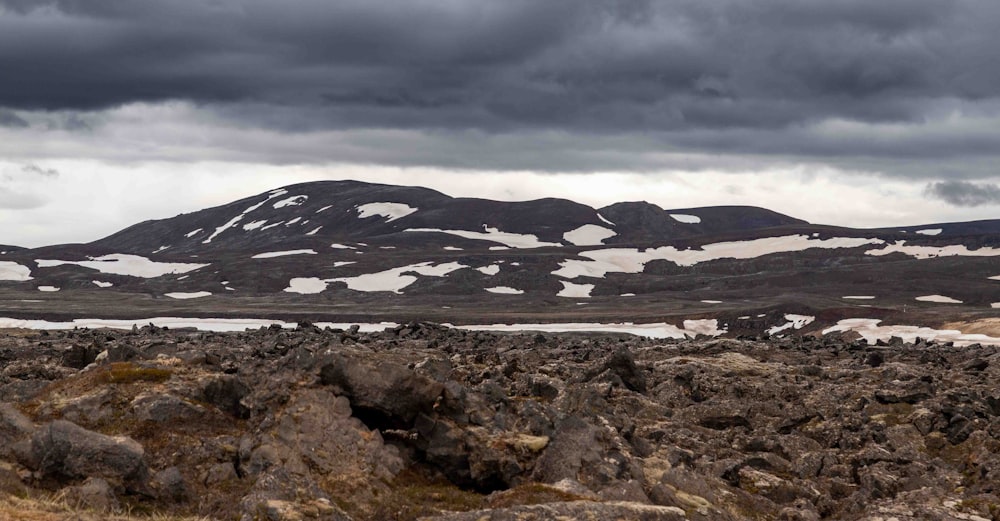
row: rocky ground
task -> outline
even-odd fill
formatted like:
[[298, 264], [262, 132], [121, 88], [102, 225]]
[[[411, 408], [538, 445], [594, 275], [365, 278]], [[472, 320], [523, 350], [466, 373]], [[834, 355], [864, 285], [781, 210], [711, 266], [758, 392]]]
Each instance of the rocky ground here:
[[429, 324], [413, 324], [374, 334], [319, 329], [304, 323], [296, 330], [265, 329], [235, 335], [145, 328], [132, 331], [0, 331], [0, 497], [19, 499], [54, 495], [86, 509], [240, 520], [441, 520], [616, 519], [629, 520], [1000, 519], [1000, 353], [996, 347], [955, 347], [933, 344], [869, 346], [848, 338], [644, 340], [624, 336], [498, 335], [452, 330]]

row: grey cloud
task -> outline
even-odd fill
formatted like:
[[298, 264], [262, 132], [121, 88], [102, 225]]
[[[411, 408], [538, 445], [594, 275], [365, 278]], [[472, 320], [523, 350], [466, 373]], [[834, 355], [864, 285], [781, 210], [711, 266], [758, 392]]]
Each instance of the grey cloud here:
[[[54, 111], [94, 113], [133, 102], [187, 101], [236, 123], [296, 134], [326, 130], [375, 129], [423, 132], [440, 141], [428, 150], [400, 149], [401, 163], [506, 165], [523, 160], [508, 147], [546, 134], [570, 149], [528, 150], [533, 162], [551, 170], [607, 167], [604, 158], [615, 157], [611, 167], [633, 167], [630, 155], [688, 151], [739, 158], [821, 160], [865, 167], [881, 164], [889, 174], [922, 176], [931, 169], [910, 169], [918, 159], [951, 160], [958, 177], [982, 175], [974, 162], [995, 160], [1000, 144], [995, 125], [976, 126], [975, 116], [998, 117], [1000, 71], [991, 60], [1000, 44], [1000, 4], [992, 0], [740, 0], [655, 2], [650, 0], [508, 0], [503, 2], [422, 0], [408, 2], [297, 0], [172, 0], [0, 0], [0, 71], [0, 107], [49, 113]], [[573, 142], [617, 147], [588, 164], [589, 152]], [[950, 114], [960, 114], [969, 128], [934, 130]], [[865, 132], [828, 126], [832, 121], [869, 125]], [[459, 150], [457, 145], [474, 140], [472, 150]], [[69, 130], [89, 130], [94, 122]], [[377, 153], [358, 160], [378, 160]]]
[[992, 183], [974, 183], [962, 181], [944, 181], [929, 184], [925, 190], [928, 195], [942, 200], [954, 206], [971, 207], [1000, 204], [1000, 186]]
[[30, 125], [28, 122], [13, 112], [0, 109], [0, 127], [17, 128], [26, 128]]
[[51, 178], [57, 178], [60, 174], [57, 169], [48, 168], [44, 168], [34, 164], [28, 164], [21, 167], [22, 172], [27, 174]]

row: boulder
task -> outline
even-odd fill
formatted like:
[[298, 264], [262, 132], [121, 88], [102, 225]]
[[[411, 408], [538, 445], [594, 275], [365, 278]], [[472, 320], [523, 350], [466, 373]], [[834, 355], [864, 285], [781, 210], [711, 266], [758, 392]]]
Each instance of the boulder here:
[[6, 403], [0, 403], [0, 458], [8, 458], [11, 454], [11, 449], [15, 443], [30, 437], [35, 430], [35, 426], [30, 420], [11, 405]]
[[419, 374], [402, 365], [391, 363], [375, 363], [364, 360], [337, 355], [319, 370], [322, 383], [335, 387], [335, 391], [349, 399], [352, 408], [383, 416], [382, 420], [395, 427], [409, 427], [420, 413], [432, 413], [435, 404], [441, 396], [445, 388], [442, 384]]

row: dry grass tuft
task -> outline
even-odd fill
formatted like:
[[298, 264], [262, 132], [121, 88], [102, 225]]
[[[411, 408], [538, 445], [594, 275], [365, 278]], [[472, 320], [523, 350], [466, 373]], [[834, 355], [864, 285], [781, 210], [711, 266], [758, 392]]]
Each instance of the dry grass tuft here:
[[210, 518], [204, 517], [182, 517], [156, 514], [140, 516], [127, 513], [113, 514], [84, 510], [73, 506], [57, 496], [37, 498], [21, 498], [13, 496], [0, 496], [0, 519], [7, 521], [215, 521]]

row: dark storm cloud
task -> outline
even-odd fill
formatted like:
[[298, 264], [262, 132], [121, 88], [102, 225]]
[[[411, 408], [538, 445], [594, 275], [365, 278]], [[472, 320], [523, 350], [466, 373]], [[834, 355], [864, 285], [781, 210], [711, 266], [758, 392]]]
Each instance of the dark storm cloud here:
[[[840, 158], [862, 164], [888, 158], [995, 157], [1000, 139], [989, 129], [938, 135], [906, 132], [957, 113], [960, 127], [972, 116], [996, 116], [999, 91], [1000, 4], [994, 0], [683, 0], [665, 1], [625, 0], [385, 1], [267, 0], [0, 0], [0, 108], [40, 111], [92, 111], [134, 102], [188, 101], [239, 122], [286, 132], [362, 128], [427, 130], [450, 138], [478, 131], [490, 136], [548, 132], [567, 135], [642, 137], [650, 150]], [[831, 121], [892, 127], [875, 136]], [[449, 161], [439, 154], [423, 163], [443, 164]]]
[[1000, 186], [989, 183], [974, 183], [962, 181], [943, 181], [929, 184], [926, 189], [927, 194], [955, 206], [970, 207], [1000, 204]]

